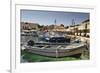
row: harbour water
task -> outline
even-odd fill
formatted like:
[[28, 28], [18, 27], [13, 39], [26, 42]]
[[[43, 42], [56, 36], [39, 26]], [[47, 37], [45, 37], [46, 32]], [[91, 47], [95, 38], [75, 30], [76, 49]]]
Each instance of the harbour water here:
[[[74, 40], [74, 42], [71, 40], [73, 42], [69, 43], [69, 46], [67, 42], [67, 44], [65, 43], [57, 43], [57, 42], [49, 44], [51, 43], [45, 40], [48, 40], [45, 38], [51, 38], [56, 36], [57, 37], [63, 37], [67, 36], [67, 33], [63, 32], [65, 33], [61, 33], [55, 32], [57, 33], [51, 32], [53, 33], [45, 32], [30, 32], [32, 33], [27, 33], [21, 34], [21, 44], [23, 45], [27, 45], [27, 43], [29, 40], [33, 40], [35, 43], [39, 43], [37, 44], [36, 44], [32, 47], [36, 47], [34, 48], [36, 49], [32, 49], [35, 51], [30, 50], [32, 53], [41, 55], [43, 55], [47, 56], [45, 55], [49, 56], [49, 55], [57, 57], [55, 56], [59, 57], [56, 55], [56, 53], [60, 55], [60, 56], [64, 56], [67, 55], [68, 51], [67, 53], [66, 50], [69, 51], [66, 49], [71, 49], [76, 48], [74, 47], [82, 44], [84, 45], [83, 43], [85, 42], [80, 41], [82, 42], [75, 42]], [[25, 62], [26, 62], [28, 61], [23, 59], [23, 55], [21, 56], [22, 60], [20, 61]], [[79, 53], [83, 51], [82, 48], [79, 50], [78, 49]], [[60, 53], [62, 54], [58, 53], [58, 52], [62, 51], [61, 52], [63, 51], [65, 53]], [[55, 52], [50, 54], [50, 51], [53, 52]], [[84, 46], [83, 50], [84, 49], [87, 47]], [[44, 53], [44, 51], [47, 52], [49, 53]], [[74, 54], [76, 53], [74, 52], [73, 52]], [[41, 46], [43, 47], [40, 47]], [[36, 48], [37, 47], [37, 50]], [[59, 48], [59, 51], [58, 50]], [[89, 53], [89, 50], [88, 51]], [[77, 51], [76, 52], [77, 54]]]

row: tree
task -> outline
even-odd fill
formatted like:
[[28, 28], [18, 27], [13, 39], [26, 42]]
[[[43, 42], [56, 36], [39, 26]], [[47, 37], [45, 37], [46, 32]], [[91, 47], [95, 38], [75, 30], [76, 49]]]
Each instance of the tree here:
[[67, 29], [70, 27], [68, 26], [64, 27]]
[[62, 23], [60, 26], [64, 27], [64, 25]]
[[38, 28], [43, 28], [43, 25], [39, 25], [38, 23]]

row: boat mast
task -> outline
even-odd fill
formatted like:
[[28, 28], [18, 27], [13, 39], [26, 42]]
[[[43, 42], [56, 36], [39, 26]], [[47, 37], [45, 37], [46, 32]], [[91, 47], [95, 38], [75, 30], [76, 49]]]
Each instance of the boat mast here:
[[75, 22], [73, 18], [72, 21], [72, 25], [74, 28], [74, 37], [75, 35]]
[[55, 18], [54, 23], [56, 26], [56, 20]]

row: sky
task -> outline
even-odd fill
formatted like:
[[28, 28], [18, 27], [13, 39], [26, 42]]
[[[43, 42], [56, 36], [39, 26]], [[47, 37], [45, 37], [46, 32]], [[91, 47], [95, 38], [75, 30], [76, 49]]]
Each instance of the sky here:
[[68, 12], [54, 11], [46, 11], [32, 10], [22, 10], [20, 11], [21, 17], [21, 22], [25, 22], [38, 23], [41, 25], [50, 25], [55, 24], [55, 20], [56, 22], [56, 24], [61, 25], [59, 24], [64, 24], [65, 26], [72, 25], [72, 20], [74, 20], [75, 24], [78, 24], [85, 20], [89, 18], [89, 13], [84, 13], [80, 12], [82, 13], [78, 12]]

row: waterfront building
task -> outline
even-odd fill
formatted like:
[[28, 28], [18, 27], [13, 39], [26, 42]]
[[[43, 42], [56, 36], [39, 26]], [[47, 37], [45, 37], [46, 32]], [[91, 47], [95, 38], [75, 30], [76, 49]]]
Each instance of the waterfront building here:
[[65, 32], [66, 30], [63, 24], [59, 24], [61, 25], [54, 25], [54, 29], [53, 27], [52, 31], [61, 32]]
[[25, 22], [21, 22], [21, 30], [38, 30], [38, 25], [40, 24], [36, 23]]
[[66, 30], [69, 30], [69, 32], [71, 35], [80, 36], [89, 37], [90, 35], [90, 22], [88, 18], [87, 20], [85, 20], [79, 24], [76, 24], [72, 26], [68, 26], [70, 27]]
[[79, 27], [78, 25], [78, 30], [80, 34], [80, 36], [82, 36], [89, 37], [90, 29], [90, 22], [88, 18], [87, 20], [83, 21], [80, 25]]

